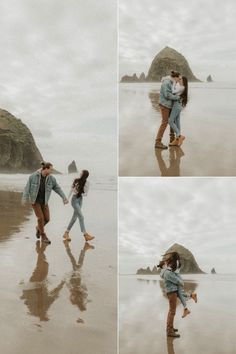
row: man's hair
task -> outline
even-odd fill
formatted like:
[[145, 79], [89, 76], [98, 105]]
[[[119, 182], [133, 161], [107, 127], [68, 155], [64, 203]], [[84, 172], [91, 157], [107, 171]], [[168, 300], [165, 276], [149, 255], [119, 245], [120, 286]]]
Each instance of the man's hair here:
[[43, 162], [41, 162], [42, 170], [47, 169], [48, 169], [53, 166], [52, 163], [48, 162], [41, 161]]

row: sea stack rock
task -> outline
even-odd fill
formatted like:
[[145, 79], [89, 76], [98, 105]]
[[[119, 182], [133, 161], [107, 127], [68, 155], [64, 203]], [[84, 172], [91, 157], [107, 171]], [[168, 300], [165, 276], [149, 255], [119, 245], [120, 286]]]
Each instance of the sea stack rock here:
[[139, 82], [139, 78], [137, 77], [136, 73], [131, 76], [127, 75], [126, 75], [122, 77], [121, 82], [124, 83], [130, 83]]
[[40, 164], [43, 159], [41, 154], [38, 149], [36, 145], [33, 137], [28, 127], [19, 119], [18, 119], [5, 110], [0, 109], [0, 173], [29, 173], [34, 171], [40, 168]]
[[211, 274], [216, 274], [215, 268], [212, 268], [211, 270]]
[[162, 77], [169, 75], [171, 70], [174, 70], [180, 72], [180, 74], [186, 76], [189, 81], [201, 81], [196, 78], [191, 69], [187, 61], [184, 56], [175, 50], [166, 46], [165, 48], [158, 53], [152, 62], [146, 80], [152, 82], [157, 82], [161, 81]]
[[204, 274], [204, 273], [200, 268], [197, 263], [193, 255], [188, 249], [183, 246], [176, 243], [174, 245], [169, 248], [166, 252], [167, 253], [174, 252], [178, 252], [180, 256], [181, 262], [181, 268], [180, 272], [183, 274], [191, 273], [192, 274]]
[[139, 78], [139, 82], [145, 82], [146, 80], [145, 74], [146, 73], [142, 72]]
[[211, 75], [210, 74], [207, 78], [207, 82], [213, 82]]
[[74, 160], [73, 160], [69, 166], [68, 167], [68, 173], [77, 173], [78, 172], [76, 164]]

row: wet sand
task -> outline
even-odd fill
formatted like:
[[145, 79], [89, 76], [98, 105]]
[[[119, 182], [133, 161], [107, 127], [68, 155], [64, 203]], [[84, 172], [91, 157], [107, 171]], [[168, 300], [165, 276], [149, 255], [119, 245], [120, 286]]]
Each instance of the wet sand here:
[[[84, 202], [83, 208], [88, 231], [95, 235], [96, 239], [88, 245], [84, 241], [79, 229], [79, 223], [75, 224], [71, 232], [72, 242], [65, 244], [62, 240], [62, 236], [72, 214], [72, 209], [70, 205], [64, 206], [60, 198], [54, 192], [50, 200], [51, 221], [46, 227], [46, 231], [53, 244], [46, 246], [36, 241], [35, 232], [35, 217], [30, 209], [19, 207], [19, 193], [2, 192], [0, 196], [8, 194], [4, 201], [5, 207], [4, 216], [1, 208], [0, 245], [0, 268], [1, 332], [0, 347], [3, 354], [37, 354], [41, 353], [60, 354], [68, 353], [72, 354], [79, 353], [115, 354], [117, 345], [117, 296], [116, 255], [117, 251], [116, 202], [116, 191], [99, 189], [91, 190]], [[13, 215], [10, 206], [15, 202], [18, 207], [18, 214], [15, 207]]]
[[236, 325], [235, 319], [236, 311], [236, 307], [234, 303], [236, 284], [236, 276], [224, 275], [184, 275], [185, 283], [188, 290], [195, 290], [198, 294], [199, 299], [197, 305], [191, 300], [187, 303], [191, 314], [182, 320], [182, 305], [178, 304], [175, 319], [175, 327], [179, 329], [181, 337], [174, 339], [166, 337], [165, 330], [166, 317], [168, 309], [168, 302], [163, 290], [159, 276], [120, 276], [120, 298], [119, 302], [120, 324], [120, 354], [141, 354], [145, 353], [152, 354], [197, 354], [201, 353], [214, 354], [231, 354], [235, 353], [236, 343], [235, 335]]
[[[236, 131], [234, 118], [236, 110], [235, 93], [236, 87], [216, 84], [209, 85], [202, 83], [190, 83], [189, 96], [189, 102], [186, 108], [182, 111], [181, 116], [182, 134], [187, 137], [181, 148], [173, 147], [167, 150], [154, 149], [155, 139], [161, 120], [161, 114], [158, 106], [159, 90], [160, 84], [120, 84], [119, 134], [119, 176], [236, 176], [236, 166], [234, 162], [234, 151], [236, 151], [236, 142], [234, 138]], [[163, 140], [165, 144], [169, 144], [169, 127], [167, 127]]]

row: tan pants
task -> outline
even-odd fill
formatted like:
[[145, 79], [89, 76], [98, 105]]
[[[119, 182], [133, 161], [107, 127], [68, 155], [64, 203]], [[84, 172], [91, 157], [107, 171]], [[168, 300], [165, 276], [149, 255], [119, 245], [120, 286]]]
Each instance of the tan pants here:
[[[168, 124], [168, 120], [170, 115], [171, 109], [160, 105], [161, 113], [162, 117], [162, 121], [158, 131], [157, 134], [156, 138], [156, 142], [161, 142], [165, 131]], [[171, 127], [170, 129], [170, 142], [172, 142], [175, 138], [174, 130]]]
[[50, 218], [49, 208], [48, 205], [44, 205], [37, 203], [33, 204], [32, 205], [33, 209], [37, 218], [38, 224], [38, 229], [40, 233], [40, 235], [45, 235], [44, 226], [49, 222]]
[[176, 311], [177, 301], [177, 293], [169, 293], [171, 294], [167, 294], [169, 302], [169, 310], [167, 318], [167, 333], [169, 333], [173, 332], [174, 324], [174, 319]]

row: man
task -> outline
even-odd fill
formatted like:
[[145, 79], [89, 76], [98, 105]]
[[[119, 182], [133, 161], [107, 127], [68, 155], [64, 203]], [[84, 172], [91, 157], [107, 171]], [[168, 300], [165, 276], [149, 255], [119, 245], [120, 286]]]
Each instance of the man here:
[[51, 242], [47, 237], [44, 230], [44, 226], [49, 222], [50, 218], [48, 203], [52, 189], [63, 199], [64, 204], [69, 203], [64, 193], [60, 187], [57, 183], [55, 177], [51, 175], [53, 169], [53, 165], [48, 162], [42, 162], [42, 168], [32, 174], [29, 178], [26, 186], [23, 193], [22, 200], [23, 205], [27, 200], [31, 201], [33, 209], [37, 218], [38, 224], [36, 228], [36, 237], [39, 238], [44, 242], [50, 244]]
[[[155, 144], [155, 148], [163, 149], [167, 149], [168, 147], [162, 143], [162, 139], [165, 131], [168, 124], [168, 120], [170, 115], [171, 109], [173, 105], [173, 101], [179, 99], [179, 96], [172, 94], [172, 85], [177, 82], [179, 75], [179, 73], [172, 70], [171, 72], [171, 76], [169, 77], [164, 78], [164, 79], [161, 86], [160, 92], [159, 105], [161, 110], [162, 120], [162, 121], [157, 134]], [[173, 129], [170, 129], [170, 144], [175, 138], [175, 137]]]

